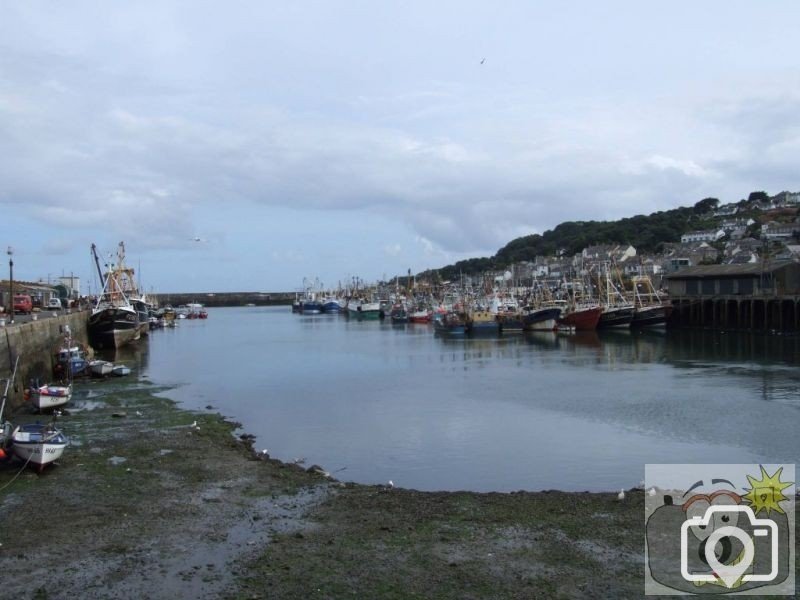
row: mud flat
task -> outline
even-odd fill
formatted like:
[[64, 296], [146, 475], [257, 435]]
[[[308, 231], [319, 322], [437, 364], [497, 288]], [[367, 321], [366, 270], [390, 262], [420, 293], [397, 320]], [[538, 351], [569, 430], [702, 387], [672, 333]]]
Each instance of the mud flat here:
[[322, 474], [261, 456], [235, 434], [238, 428], [210, 409], [204, 414], [183, 411], [146, 382], [109, 381], [83, 384], [76, 394], [75, 407], [59, 423], [73, 442], [59, 464], [38, 475], [30, 469], [19, 474], [19, 462], [0, 466], [0, 567], [5, 598], [343, 598], [472, 598], [591, 597], [640, 598], [643, 594], [643, 493], [632, 491], [622, 503], [612, 494], [546, 492], [534, 493], [434, 493], [335, 482]]

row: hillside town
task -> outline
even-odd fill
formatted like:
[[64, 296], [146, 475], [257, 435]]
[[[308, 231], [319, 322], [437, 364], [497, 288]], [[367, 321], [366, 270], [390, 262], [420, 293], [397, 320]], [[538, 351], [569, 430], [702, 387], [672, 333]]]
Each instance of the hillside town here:
[[764, 192], [753, 192], [750, 199], [728, 204], [709, 203], [709, 210], [697, 216], [697, 223], [703, 224], [703, 228], [689, 229], [682, 234], [679, 242], [662, 241], [658, 252], [643, 252], [632, 245], [623, 242], [589, 245], [573, 255], [563, 250], [552, 256], [538, 256], [533, 260], [516, 262], [503, 269], [461, 276], [467, 283], [474, 286], [488, 286], [531, 287], [536, 282], [549, 282], [553, 288], [565, 280], [588, 279], [601, 274], [608, 265], [615, 267], [618, 273], [626, 279], [639, 276], [649, 276], [656, 287], [666, 289], [665, 277], [688, 267], [707, 265], [739, 265], [754, 264], [764, 261], [800, 261], [800, 192], [783, 192], [768, 197]]

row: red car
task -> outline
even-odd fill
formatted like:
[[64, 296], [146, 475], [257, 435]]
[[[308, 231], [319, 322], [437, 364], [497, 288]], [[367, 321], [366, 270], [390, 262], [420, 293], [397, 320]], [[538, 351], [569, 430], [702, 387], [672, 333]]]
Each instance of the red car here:
[[33, 306], [31, 297], [28, 295], [24, 295], [14, 295], [13, 302], [13, 311], [16, 313], [31, 314]]

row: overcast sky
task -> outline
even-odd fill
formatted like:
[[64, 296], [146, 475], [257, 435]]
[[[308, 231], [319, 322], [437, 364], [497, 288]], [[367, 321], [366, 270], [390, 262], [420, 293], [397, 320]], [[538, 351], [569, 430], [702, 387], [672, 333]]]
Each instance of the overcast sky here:
[[355, 275], [368, 280], [442, 265], [464, 257], [490, 255], [516, 236], [548, 230], [563, 220], [611, 219], [691, 204], [708, 195], [734, 202], [754, 190], [800, 190], [800, 59], [798, 2], [530, 2], [409, 1], [187, 2], [21, 2], [0, 0], [0, 244], [15, 248], [15, 276], [29, 280], [73, 271], [89, 281], [91, 242], [110, 253], [124, 239], [132, 266], [141, 265], [144, 286], [157, 291], [290, 290], [314, 276], [331, 285]]

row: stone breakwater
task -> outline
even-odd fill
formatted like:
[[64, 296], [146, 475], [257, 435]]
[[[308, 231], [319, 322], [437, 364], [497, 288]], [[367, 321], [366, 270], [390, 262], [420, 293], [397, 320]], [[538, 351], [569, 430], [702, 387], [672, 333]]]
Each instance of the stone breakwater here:
[[9, 390], [9, 403], [12, 410], [22, 404], [24, 387], [31, 378], [47, 379], [52, 376], [56, 351], [64, 340], [67, 325], [74, 341], [88, 346], [87, 329], [88, 311], [73, 311], [72, 313], [50, 318], [10, 325], [0, 328], [0, 380], [10, 377], [17, 356], [19, 356], [19, 366], [13, 390]]

